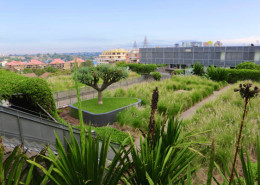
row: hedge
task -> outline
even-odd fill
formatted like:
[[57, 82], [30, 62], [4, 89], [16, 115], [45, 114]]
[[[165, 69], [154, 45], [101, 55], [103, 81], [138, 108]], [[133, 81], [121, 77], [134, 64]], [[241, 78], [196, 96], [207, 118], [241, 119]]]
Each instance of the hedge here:
[[244, 62], [243, 62], [237, 65], [236, 68], [237, 69], [247, 69], [256, 70], [260, 70], [260, 65], [257, 65], [256, 63], [248, 61]]
[[228, 81], [230, 83], [234, 83], [238, 81], [247, 80], [260, 81], [260, 70], [241, 69], [225, 69], [227, 70], [229, 74]]
[[16, 97], [24, 96], [28, 97], [35, 102], [35, 105], [30, 105], [33, 107], [37, 107], [37, 103], [40, 105], [50, 114], [56, 119], [60, 121], [62, 121], [61, 120], [58, 115], [56, 109], [55, 101], [54, 100], [53, 95], [46, 81], [42, 79], [38, 78], [31, 78], [17, 74], [12, 72], [1, 70], [0, 71], [0, 100], [12, 100], [12, 98]]
[[129, 67], [129, 69], [137, 73], [142, 74], [149, 74], [154, 71], [156, 71], [154, 70], [158, 67], [154, 64], [143, 64], [127, 63], [117, 63], [117, 66], [124, 67]]

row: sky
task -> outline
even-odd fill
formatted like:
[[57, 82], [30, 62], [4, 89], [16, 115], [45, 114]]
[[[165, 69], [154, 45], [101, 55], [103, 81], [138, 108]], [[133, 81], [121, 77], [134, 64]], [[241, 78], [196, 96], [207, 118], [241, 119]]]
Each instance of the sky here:
[[140, 48], [146, 35], [150, 46], [172, 46], [177, 42], [188, 40], [205, 41], [215, 41], [220, 40], [226, 45], [246, 45], [260, 41], [260, 0], [130, 0], [40, 0], [0, 0], [0, 54], [25, 54], [44, 53], [87, 52], [96, 52], [114, 48], [120, 48], [131, 49], [135, 40]]

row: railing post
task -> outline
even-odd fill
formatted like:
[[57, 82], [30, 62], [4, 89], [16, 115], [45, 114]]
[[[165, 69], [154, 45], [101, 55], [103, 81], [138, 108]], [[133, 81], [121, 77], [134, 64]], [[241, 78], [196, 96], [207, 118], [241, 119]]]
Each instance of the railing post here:
[[18, 127], [21, 140], [21, 144], [23, 147], [24, 149], [24, 140], [22, 126], [20, 120], [19, 112], [17, 110], [17, 115]]

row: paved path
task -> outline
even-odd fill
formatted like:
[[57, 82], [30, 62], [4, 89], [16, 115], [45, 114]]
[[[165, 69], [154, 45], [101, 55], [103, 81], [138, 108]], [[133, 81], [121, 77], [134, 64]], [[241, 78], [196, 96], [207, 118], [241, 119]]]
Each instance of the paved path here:
[[225, 87], [218, 91], [214, 91], [213, 94], [206, 98], [201, 101], [193, 106], [187, 110], [181, 113], [179, 117], [181, 119], [188, 119], [192, 117], [195, 113], [197, 109], [198, 109], [204, 104], [216, 98], [218, 95], [232, 87], [232, 85], [229, 85]]

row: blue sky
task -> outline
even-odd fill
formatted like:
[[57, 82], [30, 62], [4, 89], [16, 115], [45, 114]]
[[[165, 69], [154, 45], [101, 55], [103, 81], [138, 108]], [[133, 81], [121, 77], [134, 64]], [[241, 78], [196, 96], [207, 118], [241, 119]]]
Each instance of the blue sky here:
[[260, 0], [167, 0], [109, 0], [111, 1], [103, 0], [61, 0], [0, 0], [0, 53], [9, 54], [59, 52], [98, 51], [113, 48], [131, 48], [135, 39], [140, 47], [146, 34], [150, 46], [164, 45], [171, 46], [176, 42], [184, 40], [214, 41], [219, 40], [223, 41], [225, 45], [231, 45], [238, 44], [245, 45], [260, 39]]

